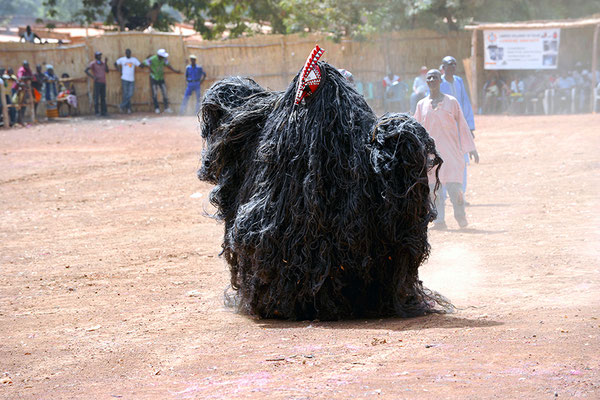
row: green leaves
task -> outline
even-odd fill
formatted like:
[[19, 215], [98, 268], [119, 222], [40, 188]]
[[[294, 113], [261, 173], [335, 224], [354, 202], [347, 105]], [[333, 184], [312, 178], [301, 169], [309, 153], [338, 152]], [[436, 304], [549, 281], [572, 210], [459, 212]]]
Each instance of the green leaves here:
[[[207, 40], [227, 36], [234, 37], [246, 34], [263, 33], [328, 32], [335, 41], [345, 37], [361, 39], [373, 33], [407, 29], [426, 28], [444, 31], [460, 29], [463, 25], [475, 21], [503, 22], [515, 20], [573, 18], [600, 13], [600, 2], [585, 0], [542, 0], [534, 2], [526, 0], [295, 0], [93, 0], [42, 0], [48, 18], [64, 18], [67, 13], [83, 22], [90, 22], [105, 18], [118, 25], [122, 29], [144, 29], [150, 25], [159, 30], [169, 30], [176, 19], [163, 6], [180, 14], [183, 20], [192, 23], [197, 31]], [[73, 14], [72, 9], [80, 10]]]

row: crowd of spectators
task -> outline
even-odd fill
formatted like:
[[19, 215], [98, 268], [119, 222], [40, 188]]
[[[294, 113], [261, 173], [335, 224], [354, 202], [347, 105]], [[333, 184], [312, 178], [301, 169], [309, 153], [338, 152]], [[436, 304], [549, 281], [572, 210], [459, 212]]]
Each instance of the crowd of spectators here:
[[[483, 90], [482, 96], [483, 102], [478, 112], [485, 114], [509, 113], [514, 114], [558, 114], [581, 113], [589, 112], [593, 101], [592, 92], [593, 76], [591, 72], [582, 68], [579, 63], [574, 69], [565, 71], [501, 71], [489, 71]], [[596, 71], [596, 82], [600, 82], [600, 72]]]
[[[33, 104], [37, 112], [38, 104], [44, 103], [47, 118], [55, 118], [61, 115], [72, 115], [77, 112], [78, 104], [74, 81], [66, 72], [59, 76], [51, 64], [36, 66], [36, 73], [31, 70], [28, 60], [24, 62], [15, 74], [12, 68], [4, 69], [0, 67], [0, 84], [5, 87], [7, 105], [10, 125], [19, 124], [26, 125], [26, 111]], [[164, 69], [167, 68], [178, 74], [183, 72], [171, 66], [166, 49], [161, 49], [141, 62], [133, 56], [131, 50], [127, 49], [124, 56], [115, 61], [115, 68], [121, 74], [122, 101], [119, 107], [121, 113], [132, 113], [132, 105], [131, 101], [135, 87], [135, 71], [137, 67], [149, 69], [152, 99], [155, 114], [162, 113], [158, 99], [159, 91], [162, 96], [163, 112], [172, 113], [164, 76]], [[95, 51], [94, 60], [89, 63], [83, 72], [93, 81], [93, 100], [96, 117], [108, 116], [106, 97], [107, 74], [116, 70], [109, 68], [108, 59], [103, 57], [101, 51]], [[195, 113], [199, 112], [201, 99], [201, 83], [207, 78], [202, 66], [197, 64], [197, 57], [191, 54], [189, 58], [190, 63], [185, 70], [186, 90], [183, 97], [180, 112], [183, 116], [188, 113], [187, 104], [190, 97], [196, 96]], [[3, 114], [0, 107], [0, 123]]]
[[[29, 63], [26, 59], [15, 73], [13, 68], [0, 68], [0, 85], [4, 85], [5, 101], [8, 109], [9, 121], [10, 126], [17, 124], [26, 125], [26, 113], [32, 102], [36, 111], [40, 103], [45, 103], [47, 118], [53, 118], [58, 117], [60, 108], [64, 107], [68, 115], [72, 115], [77, 108], [77, 100], [75, 88], [69, 75], [64, 72], [59, 79], [52, 64], [37, 65], [34, 73], [31, 68]], [[2, 106], [0, 102], [0, 121], [4, 124]]]
[[[592, 95], [592, 73], [577, 63], [573, 69], [566, 71], [548, 70], [524, 71], [486, 71], [486, 78], [480, 98], [478, 114], [559, 114], [589, 112], [595, 99]], [[60, 110], [65, 108], [67, 116], [77, 112], [77, 94], [71, 77], [65, 73], [58, 77], [52, 65], [37, 65], [34, 73], [25, 60], [18, 70], [0, 68], [0, 82], [6, 89], [6, 102], [9, 108], [10, 124], [24, 124], [27, 109], [32, 103], [36, 109], [41, 102], [45, 104], [47, 118], [53, 118], [65, 113]], [[121, 112], [132, 113], [131, 101], [135, 85], [135, 67], [150, 68], [152, 102], [156, 113], [161, 112], [157, 94], [162, 94], [164, 112], [171, 113], [163, 72], [165, 67], [177, 73], [182, 72], [170, 66], [166, 49], [161, 49], [141, 62], [131, 54], [131, 50], [127, 49], [126, 54], [114, 63], [116, 68], [121, 74], [123, 100], [119, 108]], [[424, 77], [428, 69], [423, 66], [411, 85], [404, 83], [398, 75], [389, 70], [382, 82], [384, 108], [389, 111], [414, 113], [417, 103], [429, 94]], [[106, 93], [106, 75], [110, 70], [107, 59], [102, 60], [102, 52], [96, 51], [94, 60], [87, 66], [85, 73], [94, 80], [94, 108], [97, 116], [107, 116]], [[195, 94], [196, 100], [195, 112], [198, 112], [200, 104], [200, 85], [206, 76], [201, 66], [196, 64], [196, 57], [192, 55], [185, 72], [187, 85], [180, 112], [186, 115], [188, 98]], [[440, 65], [441, 74], [452, 82], [456, 61]], [[33, 41], [37, 37], [28, 27], [22, 40]], [[442, 86], [452, 88], [457, 85], [446, 83], [443, 78]], [[357, 81], [357, 90], [364, 92], [363, 84]], [[600, 82], [600, 73], [596, 70], [596, 82]], [[455, 88], [449, 94], [460, 97]], [[460, 90], [461, 84], [460, 77], [456, 77]], [[464, 106], [470, 110], [470, 104]]]
[[[556, 70], [530, 70], [508, 71], [490, 70], [485, 72], [485, 80], [479, 102], [479, 107], [476, 111], [480, 114], [562, 114], [585, 113], [590, 112], [592, 103], [597, 102], [596, 109], [600, 106], [600, 102], [592, 97], [593, 74], [578, 62], [573, 69], [564, 71]], [[401, 80], [398, 75], [390, 74], [383, 79], [384, 100], [386, 111], [409, 112], [413, 114], [418, 101], [428, 95], [428, 90], [424, 78], [427, 69], [424, 65], [412, 83], [412, 91], [403, 90], [395, 95], [393, 89], [401, 87], [405, 89], [408, 85]], [[596, 81], [598, 96], [600, 96], [600, 71], [596, 71]], [[444, 75], [444, 63], [439, 69]], [[407, 99], [411, 100], [408, 105]]]

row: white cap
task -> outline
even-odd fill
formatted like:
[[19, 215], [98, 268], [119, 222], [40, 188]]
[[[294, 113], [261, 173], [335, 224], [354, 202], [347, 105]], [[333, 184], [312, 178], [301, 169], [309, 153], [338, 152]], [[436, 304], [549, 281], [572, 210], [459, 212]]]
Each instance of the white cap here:
[[157, 55], [165, 58], [168, 58], [169, 54], [167, 53], [165, 49], [160, 49], [157, 51]]
[[53, 65], [49, 64], [47, 64], [46, 67], [46, 69], [53, 69]]

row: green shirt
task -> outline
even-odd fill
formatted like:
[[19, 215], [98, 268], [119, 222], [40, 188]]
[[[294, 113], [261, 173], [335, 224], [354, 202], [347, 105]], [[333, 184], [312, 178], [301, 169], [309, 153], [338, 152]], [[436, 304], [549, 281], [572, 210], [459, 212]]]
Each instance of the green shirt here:
[[169, 64], [168, 59], [164, 58], [160, 59], [157, 55], [153, 55], [144, 61], [144, 64], [150, 67], [150, 74], [151, 78], [155, 80], [160, 81], [164, 80], [164, 67]]

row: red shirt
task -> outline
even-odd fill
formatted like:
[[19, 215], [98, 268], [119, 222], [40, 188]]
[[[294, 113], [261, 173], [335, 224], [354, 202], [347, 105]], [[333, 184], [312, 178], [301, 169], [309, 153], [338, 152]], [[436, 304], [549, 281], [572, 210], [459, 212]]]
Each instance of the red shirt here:
[[95, 60], [89, 64], [89, 68], [91, 69], [92, 74], [95, 78], [94, 81], [100, 83], [106, 83], [106, 67], [104, 62]]

